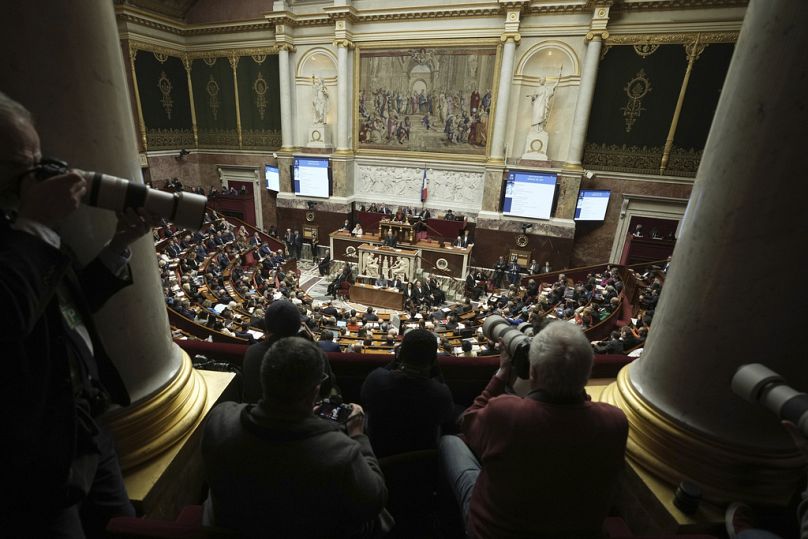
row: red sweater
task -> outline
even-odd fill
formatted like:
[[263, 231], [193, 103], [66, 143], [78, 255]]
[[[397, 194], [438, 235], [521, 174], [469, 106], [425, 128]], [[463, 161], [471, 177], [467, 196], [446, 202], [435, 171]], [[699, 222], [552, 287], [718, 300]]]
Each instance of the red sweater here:
[[576, 536], [599, 531], [608, 512], [611, 495], [623, 465], [628, 425], [622, 410], [607, 404], [587, 401], [567, 404], [554, 404], [541, 401], [539, 396], [524, 398], [504, 394], [505, 383], [495, 375], [462, 418], [466, 442], [483, 466], [471, 497], [469, 525], [473, 537], [502, 539], [564, 535], [577, 531]]

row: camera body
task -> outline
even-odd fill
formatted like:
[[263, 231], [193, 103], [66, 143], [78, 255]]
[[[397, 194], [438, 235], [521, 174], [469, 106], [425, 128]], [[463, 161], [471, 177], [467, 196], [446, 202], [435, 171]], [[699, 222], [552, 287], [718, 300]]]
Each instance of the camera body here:
[[490, 340], [495, 342], [502, 338], [503, 345], [511, 356], [511, 361], [515, 372], [519, 378], [528, 379], [530, 370], [529, 353], [530, 344], [533, 336], [533, 329], [530, 323], [524, 322], [514, 328], [503, 316], [492, 315], [487, 317], [483, 325], [483, 334]]
[[750, 402], [759, 404], [777, 415], [783, 420], [787, 420], [795, 424], [804, 436], [808, 437], [808, 394], [799, 392], [787, 385], [783, 377], [761, 364], [747, 364], [740, 366], [731, 380], [731, 388], [734, 393]]
[[206, 196], [184, 192], [170, 193], [158, 190], [124, 179], [100, 173], [71, 169], [66, 162], [52, 158], [43, 158], [34, 170], [35, 177], [41, 181], [54, 176], [75, 172], [82, 176], [88, 182], [88, 188], [82, 202], [91, 206], [121, 212], [128, 208], [142, 208], [151, 213], [162, 217], [183, 228], [200, 229], [203, 223], [207, 200]]

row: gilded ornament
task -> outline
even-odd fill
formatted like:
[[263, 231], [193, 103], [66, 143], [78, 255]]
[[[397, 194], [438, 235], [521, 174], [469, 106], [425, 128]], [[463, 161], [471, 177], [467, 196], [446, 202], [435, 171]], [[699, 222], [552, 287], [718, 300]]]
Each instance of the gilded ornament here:
[[171, 119], [171, 115], [173, 107], [173, 100], [171, 96], [171, 92], [173, 87], [170, 80], [164, 71], [162, 71], [158, 80], [158, 86], [162, 95], [161, 102], [168, 119]]
[[219, 98], [220, 88], [217, 82], [211, 74], [209, 80], [206, 85], [206, 90], [208, 94], [209, 98], [208, 102], [209, 108], [213, 116], [214, 120], [217, 120], [218, 112], [220, 106], [220, 102]]
[[633, 48], [636, 54], [637, 54], [643, 58], [645, 58], [651, 55], [656, 52], [660, 45], [657, 43], [646, 43], [642, 44], [637, 44], [633, 45]]
[[642, 105], [642, 100], [652, 89], [651, 84], [643, 68], [625, 85], [624, 89], [628, 97], [628, 100], [625, 106], [620, 108], [623, 112], [623, 117], [625, 118], [626, 132], [630, 132], [637, 119], [645, 109]]
[[524, 234], [518, 234], [516, 238], [516, 242], [517, 246], [523, 248], [527, 246], [529, 242], [529, 238]]
[[168, 58], [168, 55], [162, 52], [160, 52], [154, 51], [153, 54], [156, 60], [162, 64], [166, 62]]
[[266, 95], [268, 91], [268, 86], [261, 72], [259, 72], [256, 79], [253, 84], [253, 88], [255, 95], [255, 103], [261, 120], [263, 121], [268, 102]]
[[202, 61], [209, 67], [213, 67], [215, 64], [217, 60], [217, 58], [213, 57], [201, 57]]

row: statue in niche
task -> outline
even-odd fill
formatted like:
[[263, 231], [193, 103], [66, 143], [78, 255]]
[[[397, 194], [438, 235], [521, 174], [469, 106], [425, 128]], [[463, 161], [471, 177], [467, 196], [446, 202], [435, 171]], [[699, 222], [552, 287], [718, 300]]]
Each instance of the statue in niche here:
[[366, 260], [365, 269], [366, 275], [370, 277], [375, 278], [379, 277], [379, 264], [376, 258], [373, 253], [368, 253]]
[[393, 277], [398, 276], [403, 280], [405, 277], [409, 279], [410, 262], [409, 258], [399, 257], [397, 261], [391, 268], [391, 273]]
[[326, 120], [328, 109], [328, 103], [329, 95], [323, 79], [319, 77], [312, 76], [313, 97], [314, 119], [314, 123], [318, 125], [322, 125], [326, 124]]
[[528, 96], [531, 100], [532, 106], [532, 113], [531, 126], [538, 132], [544, 131], [544, 126], [549, 115], [550, 101], [554, 94], [560, 80], [561, 71], [554, 84], [549, 85], [546, 77], [541, 77], [538, 89], [536, 93]]
[[382, 267], [381, 276], [386, 279], [390, 280], [389, 265], [389, 257], [384, 256], [386, 257], [382, 257]]

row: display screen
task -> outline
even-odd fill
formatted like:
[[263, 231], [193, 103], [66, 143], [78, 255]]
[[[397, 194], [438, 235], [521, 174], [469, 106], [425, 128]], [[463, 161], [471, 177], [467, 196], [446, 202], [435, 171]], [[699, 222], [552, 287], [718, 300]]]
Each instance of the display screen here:
[[265, 169], [266, 189], [278, 192], [280, 191], [279, 168], [269, 165], [265, 165]]
[[578, 221], [604, 221], [610, 197], [610, 190], [580, 190], [578, 196], [574, 219]]
[[515, 171], [509, 171], [505, 181], [505, 189], [502, 206], [503, 215], [540, 219], [550, 219], [557, 179], [555, 174], [546, 173]]
[[330, 189], [329, 169], [329, 160], [320, 158], [295, 158], [293, 166], [293, 181], [294, 191], [296, 195], [315, 197], [328, 198]]

